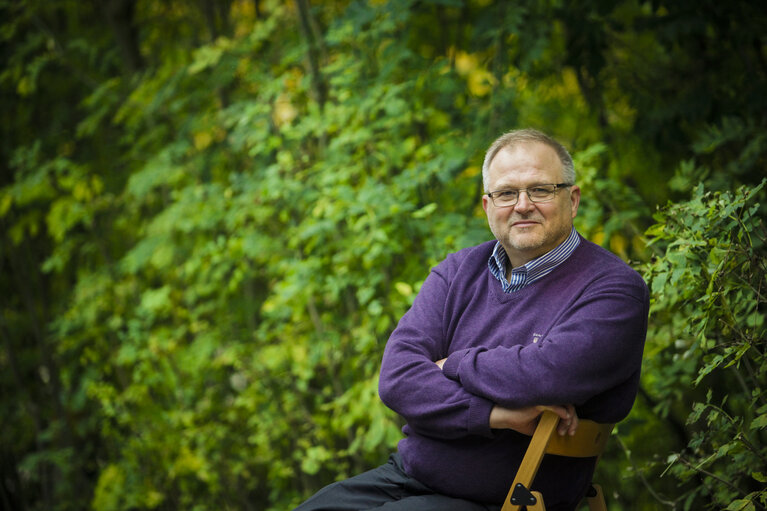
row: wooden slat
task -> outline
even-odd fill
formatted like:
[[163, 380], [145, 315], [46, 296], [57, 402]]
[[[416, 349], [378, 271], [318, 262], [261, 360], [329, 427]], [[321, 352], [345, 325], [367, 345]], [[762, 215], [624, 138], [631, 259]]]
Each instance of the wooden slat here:
[[520, 506], [512, 505], [510, 501], [513, 489], [519, 482], [529, 489], [542, 460], [548, 443], [559, 421], [559, 417], [552, 412], [544, 412], [541, 417], [522, 462], [521, 466], [516, 475], [503, 505], [502, 511], [519, 511]]
[[[588, 420], [580, 420], [575, 435], [560, 435], [555, 431], [560, 419], [554, 412], [545, 411], [542, 415], [519, 469], [516, 475], [505, 500], [501, 511], [519, 511], [521, 506], [511, 504], [511, 496], [516, 485], [520, 483], [529, 490], [539, 468], [545, 453], [573, 457], [593, 457], [601, 455], [614, 426], [613, 424], [601, 424]], [[541, 507], [535, 509], [545, 509], [540, 494], [536, 493]], [[604, 506], [604, 500], [601, 496], [601, 505]]]
[[546, 453], [572, 457], [594, 457], [600, 455], [605, 446], [614, 426], [613, 424], [601, 424], [588, 420], [580, 420], [575, 436], [554, 434], [547, 446]]

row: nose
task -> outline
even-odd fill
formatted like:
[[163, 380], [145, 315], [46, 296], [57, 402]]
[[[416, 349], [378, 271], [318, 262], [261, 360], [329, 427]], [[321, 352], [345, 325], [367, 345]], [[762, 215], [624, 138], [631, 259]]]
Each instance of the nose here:
[[514, 211], [524, 212], [528, 212], [535, 208], [534, 203], [530, 200], [526, 190], [522, 190], [524, 191], [520, 191], [517, 202], [514, 206]]

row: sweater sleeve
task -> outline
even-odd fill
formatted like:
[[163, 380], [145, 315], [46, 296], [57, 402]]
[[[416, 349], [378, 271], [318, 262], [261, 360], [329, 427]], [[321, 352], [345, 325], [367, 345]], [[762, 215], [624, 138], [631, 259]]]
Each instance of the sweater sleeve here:
[[493, 403], [484, 397], [470, 393], [457, 381], [447, 378], [434, 362], [447, 356], [448, 343], [445, 337], [444, 315], [445, 303], [449, 285], [437, 267], [427, 277], [411, 308], [402, 318], [389, 339], [384, 352], [379, 383], [379, 395], [385, 404], [403, 417], [414, 431], [422, 435], [443, 439], [459, 438], [470, 435], [491, 436], [489, 417]]
[[[461, 384], [467, 391], [509, 408], [516, 408], [533, 405], [573, 404], [579, 407], [589, 400], [638, 377], [646, 333], [649, 302], [647, 287], [637, 274], [631, 280], [606, 278], [591, 284], [579, 298], [572, 303], [542, 339], [536, 343], [488, 349], [481, 347], [460, 350], [450, 354], [443, 367], [444, 375]], [[613, 411], [621, 418], [630, 410], [633, 395], [627, 409]]]

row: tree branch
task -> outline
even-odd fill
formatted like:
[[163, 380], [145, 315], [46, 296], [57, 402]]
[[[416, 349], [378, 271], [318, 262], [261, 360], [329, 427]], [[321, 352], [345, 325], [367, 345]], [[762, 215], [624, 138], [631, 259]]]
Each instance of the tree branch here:
[[307, 57], [311, 78], [312, 87], [316, 100], [320, 106], [320, 110], [324, 110], [324, 105], [327, 99], [327, 87], [325, 83], [320, 70], [318, 45], [312, 29], [312, 21], [309, 7], [308, 0], [296, 0], [299, 15], [301, 32], [308, 45]]

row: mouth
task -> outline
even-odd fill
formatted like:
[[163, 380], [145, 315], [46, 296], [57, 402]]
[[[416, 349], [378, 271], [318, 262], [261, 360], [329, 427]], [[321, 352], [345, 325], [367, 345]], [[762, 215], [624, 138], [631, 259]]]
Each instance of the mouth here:
[[525, 228], [532, 227], [539, 224], [539, 222], [532, 220], [519, 220], [512, 223], [512, 227], [521, 228]]

